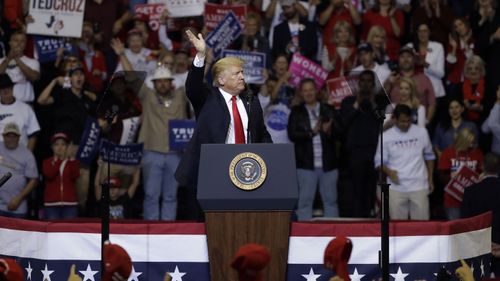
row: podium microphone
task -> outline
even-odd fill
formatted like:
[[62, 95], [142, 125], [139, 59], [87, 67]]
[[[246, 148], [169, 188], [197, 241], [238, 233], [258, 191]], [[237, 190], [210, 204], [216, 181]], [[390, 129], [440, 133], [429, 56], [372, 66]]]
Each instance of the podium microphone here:
[[252, 142], [251, 139], [250, 124], [251, 126], [251, 106], [253, 102], [254, 96], [254, 94], [252, 90], [250, 89], [248, 84], [245, 84], [245, 90], [244, 95], [246, 96], [247, 110], [248, 115], [247, 134], [247, 139], [246, 143], [249, 144]]
[[7, 172], [7, 173], [3, 175], [0, 179], [0, 187], [4, 185], [12, 176], [12, 173], [11, 172]]

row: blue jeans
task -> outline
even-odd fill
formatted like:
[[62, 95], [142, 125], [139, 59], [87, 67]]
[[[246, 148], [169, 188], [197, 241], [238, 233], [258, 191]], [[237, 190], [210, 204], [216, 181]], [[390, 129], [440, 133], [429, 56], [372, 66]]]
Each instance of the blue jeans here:
[[[145, 195], [143, 207], [143, 217], [147, 220], [175, 220], [177, 208], [177, 196], [178, 184], [174, 177], [174, 174], [180, 160], [180, 155], [176, 152], [163, 153], [152, 151], [144, 150], [142, 170], [143, 174], [143, 183]], [[162, 198], [160, 207], [160, 197]]]
[[314, 169], [316, 170], [297, 169], [297, 175], [299, 191], [298, 206], [296, 212], [299, 221], [308, 220], [312, 219], [312, 214], [313, 204], [318, 184], [319, 182], [319, 189], [323, 204], [325, 217], [338, 217], [337, 192], [337, 186], [338, 170], [336, 169], [326, 172], [319, 168]]
[[70, 219], [71, 219], [79, 217], [78, 216], [78, 206], [76, 205], [74, 206], [48, 206], [44, 207], [44, 216], [46, 220]]

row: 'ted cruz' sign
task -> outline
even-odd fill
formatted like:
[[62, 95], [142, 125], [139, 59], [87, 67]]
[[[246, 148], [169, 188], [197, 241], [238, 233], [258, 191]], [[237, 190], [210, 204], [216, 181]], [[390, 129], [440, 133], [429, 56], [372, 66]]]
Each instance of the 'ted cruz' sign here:
[[52, 10], [64, 12], [83, 12], [84, 10], [85, 0], [32, 0], [31, 6], [33, 9], [48, 10]]

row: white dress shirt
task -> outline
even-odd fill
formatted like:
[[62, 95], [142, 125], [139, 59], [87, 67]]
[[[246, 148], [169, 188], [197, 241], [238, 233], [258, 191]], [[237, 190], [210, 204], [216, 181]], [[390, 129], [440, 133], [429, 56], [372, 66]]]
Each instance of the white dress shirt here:
[[[221, 88], [218, 88], [222, 95], [226, 103], [230, 116], [230, 122], [227, 134], [225, 144], [235, 144], [235, 138], [234, 121], [232, 109], [232, 95], [225, 91]], [[247, 139], [248, 117], [246, 109], [244, 104], [242, 100], [239, 96], [235, 96], [238, 98], [236, 100], [239, 113], [243, 126], [245, 138], [246, 141]], [[201, 58], [196, 55], [192, 63], [197, 67], [203, 67], [205, 58]]]

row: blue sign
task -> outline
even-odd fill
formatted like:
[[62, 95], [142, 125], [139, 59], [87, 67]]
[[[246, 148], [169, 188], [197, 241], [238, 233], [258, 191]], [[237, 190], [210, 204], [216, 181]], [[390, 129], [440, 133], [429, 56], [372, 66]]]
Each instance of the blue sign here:
[[175, 151], [181, 151], [185, 149], [187, 144], [190, 140], [194, 132], [197, 123], [193, 120], [185, 119], [180, 120], [169, 120], [169, 146], [170, 150]]
[[206, 43], [209, 47], [213, 49], [213, 54], [217, 59], [221, 54], [223, 49], [227, 48], [242, 32], [242, 28], [237, 18], [231, 10], [224, 18], [216, 27], [212, 32], [210, 32], [206, 39]]
[[64, 54], [76, 54], [72, 44], [62, 38], [58, 37], [35, 36], [34, 41], [35, 39], [35, 44], [38, 55], [38, 60], [42, 63], [56, 60], [56, 55], [57, 51], [60, 47], [64, 47]]
[[135, 144], [119, 145], [103, 139], [101, 143], [100, 149], [100, 153], [103, 160], [114, 164], [127, 165], [139, 165], [141, 161], [143, 153], [143, 143]]
[[256, 52], [251, 52], [232, 50], [228, 50], [226, 49], [222, 51], [222, 57], [227, 57], [229, 56], [241, 58], [245, 61], [245, 65], [243, 66], [243, 70], [246, 83], [255, 84], [261, 84], [265, 83], [264, 75], [264, 71], [266, 63], [266, 56], [264, 53]]
[[85, 127], [80, 143], [77, 153], [77, 158], [82, 164], [90, 165], [94, 159], [98, 151], [100, 135], [101, 131], [96, 119], [94, 118], [87, 118]]

